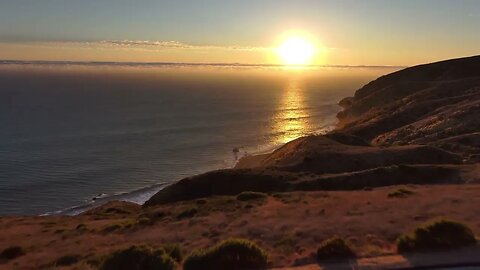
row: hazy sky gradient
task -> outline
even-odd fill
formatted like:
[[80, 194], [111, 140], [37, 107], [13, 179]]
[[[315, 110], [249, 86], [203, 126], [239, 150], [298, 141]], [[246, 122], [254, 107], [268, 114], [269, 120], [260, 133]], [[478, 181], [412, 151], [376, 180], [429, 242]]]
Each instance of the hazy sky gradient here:
[[[137, 61], [224, 62], [259, 63], [273, 63], [277, 61], [268, 49], [278, 45], [278, 38], [284, 32], [290, 30], [300, 30], [310, 33], [324, 47], [315, 63], [322, 64], [408, 65], [447, 58], [478, 54], [480, 49], [480, 1], [472, 0], [363, 0], [328, 1], [316, 0], [247, 0], [237, 1], [215, 0], [177, 0], [171, 1], [137, 0], [25, 0], [0, 1], [0, 59], [38, 60]], [[183, 44], [178, 47], [135, 43], [112, 44], [98, 41], [115, 41], [119, 40], [140, 41], [173, 41]]]

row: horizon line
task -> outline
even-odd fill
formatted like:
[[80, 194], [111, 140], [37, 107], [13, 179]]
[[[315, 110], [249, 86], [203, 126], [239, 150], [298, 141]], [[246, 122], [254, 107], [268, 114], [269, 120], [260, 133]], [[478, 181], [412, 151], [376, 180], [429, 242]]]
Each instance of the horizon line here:
[[100, 66], [104, 65], [113, 66], [128, 66], [132, 67], [149, 66], [189, 66], [193, 67], [197, 66], [222, 67], [253, 67], [294, 68], [406, 68], [410, 66], [394, 65], [323, 65], [319, 64], [313, 65], [296, 65], [274, 64], [245, 63], [212, 62], [153, 62], [107, 61], [81, 61], [59, 60], [16, 60], [0, 59], [0, 65], [16, 65], [14, 64], [23, 65], [71, 65]]

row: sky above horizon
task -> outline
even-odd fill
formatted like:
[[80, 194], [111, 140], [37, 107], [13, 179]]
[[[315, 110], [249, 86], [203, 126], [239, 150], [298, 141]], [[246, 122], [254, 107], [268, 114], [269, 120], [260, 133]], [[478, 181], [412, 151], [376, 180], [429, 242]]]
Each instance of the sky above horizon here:
[[363, 1], [353, 0], [324, 1], [318, 0], [248, 0], [238, 1], [216, 0], [178, 0], [166, 1], [144, 0], [135, 1], [127, 0], [18, 0], [12, 1], [0, 0], [0, 59], [11, 60], [107, 61], [162, 62], [241, 63], [256, 64], [281, 64], [275, 52], [285, 34], [293, 32], [308, 36], [318, 49], [312, 64], [327, 65], [411, 65], [445, 59], [478, 54], [480, 46], [480, 0], [401, 0], [393, 1], [367, 0]]

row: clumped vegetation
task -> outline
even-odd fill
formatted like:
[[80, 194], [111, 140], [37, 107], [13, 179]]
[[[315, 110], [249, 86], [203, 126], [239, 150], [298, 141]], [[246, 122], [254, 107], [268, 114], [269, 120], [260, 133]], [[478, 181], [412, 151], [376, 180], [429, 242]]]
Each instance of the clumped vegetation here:
[[236, 196], [237, 200], [242, 201], [259, 200], [263, 200], [267, 198], [267, 196], [265, 193], [257, 192], [246, 191], [241, 193]]
[[56, 234], [60, 234], [66, 231], [66, 229], [62, 228], [63, 229], [58, 229], [53, 232]]
[[211, 213], [215, 211], [227, 212], [231, 212], [237, 210], [241, 202], [237, 201], [235, 197], [229, 196], [215, 196], [207, 199], [204, 198], [196, 200], [194, 207], [196, 206], [201, 214], [205, 214], [206, 215]]
[[407, 197], [416, 193], [412, 191], [407, 189], [401, 188], [400, 189], [393, 191], [389, 193], [388, 192], [388, 197], [391, 198], [402, 198]]
[[152, 219], [147, 217], [139, 217], [137, 220], [137, 224], [140, 225], [146, 226], [148, 225], [152, 225], [156, 222]]
[[169, 256], [177, 262], [180, 263], [183, 261], [184, 255], [183, 250], [180, 245], [176, 244], [166, 244], [168, 245], [163, 245], [162, 247]]
[[397, 248], [399, 252], [403, 253], [428, 251], [432, 250], [447, 249], [472, 245], [476, 244], [476, 239], [471, 229], [467, 226], [458, 222], [447, 220], [437, 220], [419, 226], [410, 234], [402, 234], [397, 240]]
[[113, 232], [117, 230], [123, 229], [121, 228], [123, 227], [119, 224], [115, 223], [116, 224], [112, 224], [105, 226], [102, 230], [102, 232], [108, 233]]
[[22, 247], [17, 246], [13, 246], [11, 247], [5, 248], [0, 254], [0, 260], [11, 260], [21, 256], [25, 255], [26, 252], [25, 251]]
[[364, 213], [360, 211], [355, 209], [350, 209], [352, 210], [348, 210], [346, 214], [348, 216], [360, 216], [364, 215]]
[[66, 255], [61, 257], [55, 262], [55, 266], [67, 266], [75, 264], [81, 260], [81, 256], [79, 255], [73, 255], [69, 254], [71, 255]]
[[305, 194], [302, 192], [292, 192], [288, 193], [274, 193], [273, 196], [275, 199], [279, 200], [283, 203], [285, 204], [294, 203], [298, 203], [304, 200]]
[[194, 206], [183, 209], [183, 210], [178, 213], [177, 215], [177, 219], [181, 219], [190, 218], [194, 216], [198, 213], [198, 208]]
[[258, 269], [264, 269], [267, 267], [268, 259], [267, 253], [253, 242], [243, 239], [228, 239], [206, 250], [198, 250], [191, 253], [185, 260], [183, 268], [185, 270], [203, 270], [207, 269], [212, 270], [222, 270], [226, 269], [233, 270], [243, 270], [247, 269], [251, 270]]
[[132, 246], [126, 249], [120, 250], [113, 253], [104, 260], [100, 267], [101, 270], [129, 270], [133, 269], [152, 270], [175, 270], [177, 267], [175, 260], [166, 252], [164, 248], [155, 248], [145, 245], [138, 246]]
[[337, 260], [348, 259], [356, 257], [356, 256], [349, 243], [342, 238], [338, 237], [333, 237], [322, 242], [317, 250], [317, 261], [333, 260]]
[[110, 207], [105, 210], [105, 213], [110, 214], [128, 214], [131, 213], [127, 211], [119, 208], [114, 207]]
[[280, 250], [285, 253], [293, 253], [295, 250], [297, 242], [296, 238], [292, 235], [284, 235], [277, 241], [272, 245], [275, 247], [275, 248]]
[[198, 199], [196, 202], [196, 204], [200, 205], [204, 205], [208, 202], [207, 201], [206, 199]]
[[136, 220], [132, 219], [125, 219], [119, 222], [110, 224], [106, 226], [102, 229], [103, 232], [108, 233], [120, 230], [129, 229], [133, 228], [140, 223]]
[[86, 232], [88, 229], [87, 225], [82, 223], [80, 224], [78, 224], [75, 229], [76, 231], [81, 232]]

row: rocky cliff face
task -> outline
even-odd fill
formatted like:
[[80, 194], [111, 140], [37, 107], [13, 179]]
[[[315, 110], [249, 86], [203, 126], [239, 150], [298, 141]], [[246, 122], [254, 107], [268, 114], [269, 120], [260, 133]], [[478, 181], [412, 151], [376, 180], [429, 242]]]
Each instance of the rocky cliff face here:
[[471, 162], [478, 161], [480, 138], [480, 56], [475, 56], [412, 67], [381, 77], [358, 90], [353, 97], [342, 100], [339, 104], [345, 109], [338, 114], [339, 122], [338, 131], [358, 136], [368, 141], [373, 145], [381, 145], [430, 144], [460, 154], [467, 160]]

